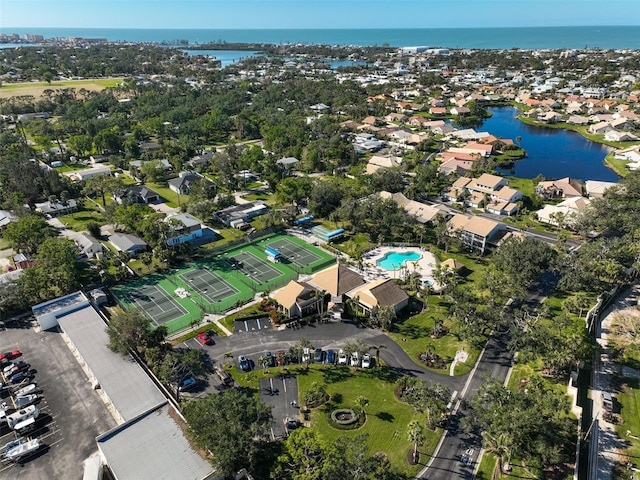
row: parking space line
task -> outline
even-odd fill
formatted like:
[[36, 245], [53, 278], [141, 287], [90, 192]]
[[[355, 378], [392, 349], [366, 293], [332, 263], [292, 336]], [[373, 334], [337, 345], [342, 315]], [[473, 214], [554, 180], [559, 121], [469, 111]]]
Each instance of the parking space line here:
[[262, 329], [261, 328], [261, 326], [260, 319], [256, 319], [256, 322], [258, 330]]

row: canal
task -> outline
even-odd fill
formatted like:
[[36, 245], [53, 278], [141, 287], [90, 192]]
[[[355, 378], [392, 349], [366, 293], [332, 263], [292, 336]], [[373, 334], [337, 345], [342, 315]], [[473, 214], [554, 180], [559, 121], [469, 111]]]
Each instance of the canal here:
[[524, 178], [533, 178], [540, 174], [549, 179], [569, 177], [584, 181], [591, 180], [610, 181], [614, 182], [620, 179], [615, 172], [604, 165], [604, 159], [611, 148], [591, 141], [572, 131], [527, 125], [516, 118], [519, 111], [512, 107], [489, 108], [492, 116], [483, 123], [480, 129], [498, 137], [506, 138], [514, 140], [520, 138], [520, 144], [527, 153], [527, 157], [517, 162], [512, 170], [499, 170], [499, 173]]

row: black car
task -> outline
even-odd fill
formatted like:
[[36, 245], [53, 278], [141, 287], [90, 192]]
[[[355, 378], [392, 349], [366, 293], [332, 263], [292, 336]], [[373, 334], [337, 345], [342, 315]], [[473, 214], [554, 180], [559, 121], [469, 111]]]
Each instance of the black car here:
[[265, 361], [266, 365], [269, 367], [274, 367], [275, 365], [275, 359], [271, 352], [269, 351], [268, 351], [264, 353]]
[[30, 379], [34, 377], [33, 373], [29, 371], [24, 372], [16, 373], [9, 378], [9, 382], [13, 384], [19, 383], [20, 382], [26, 379]]
[[325, 357], [325, 353], [322, 349], [318, 348], [316, 348], [315, 351], [315, 355], [314, 359], [316, 363], [321, 363], [323, 362]]

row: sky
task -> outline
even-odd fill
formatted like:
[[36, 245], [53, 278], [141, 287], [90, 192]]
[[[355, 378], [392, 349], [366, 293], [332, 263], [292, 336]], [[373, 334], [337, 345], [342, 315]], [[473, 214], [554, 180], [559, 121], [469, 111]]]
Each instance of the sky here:
[[0, 0], [0, 32], [7, 32], [13, 27], [150, 28], [270, 29], [353, 28], [422, 28], [495, 27], [640, 25], [640, 0], [314, 0], [63, 0]]

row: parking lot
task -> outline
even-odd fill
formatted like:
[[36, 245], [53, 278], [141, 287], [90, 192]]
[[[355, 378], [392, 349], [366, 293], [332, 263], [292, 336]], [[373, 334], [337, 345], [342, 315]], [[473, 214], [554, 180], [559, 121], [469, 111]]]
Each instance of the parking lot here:
[[272, 325], [271, 320], [267, 317], [262, 318], [243, 320], [238, 320], [234, 322], [234, 328], [233, 326], [234, 333], [253, 332], [257, 332], [255, 331], [270, 329]]
[[285, 423], [287, 419], [291, 419], [300, 420], [300, 409], [298, 403], [298, 388], [297, 379], [295, 376], [288, 375], [269, 379], [260, 379], [260, 394], [263, 401], [268, 405], [272, 405], [273, 423], [271, 429], [271, 436], [272, 440], [287, 437], [289, 430]]
[[[38, 332], [28, 318], [22, 321], [9, 322], [0, 328], [0, 352], [20, 349], [23, 355], [17, 359], [29, 362], [42, 397], [36, 405], [40, 412], [34, 431], [27, 433], [28, 437], [41, 439], [44, 446], [33, 455], [23, 459], [21, 463], [0, 465], [0, 479], [38, 480], [45, 479], [80, 479], [83, 475], [83, 461], [97, 451], [95, 437], [114, 427], [116, 423], [96, 391], [92, 389], [86, 376], [64, 341], [62, 335], [57, 331]], [[0, 447], [16, 438], [16, 434], [3, 422], [0, 428]], [[7, 391], [3, 392], [1, 401], [13, 406]]]

